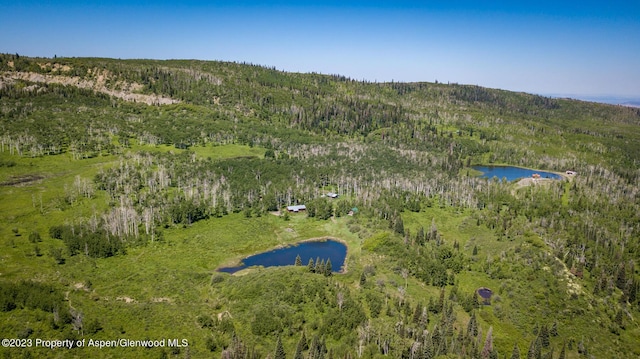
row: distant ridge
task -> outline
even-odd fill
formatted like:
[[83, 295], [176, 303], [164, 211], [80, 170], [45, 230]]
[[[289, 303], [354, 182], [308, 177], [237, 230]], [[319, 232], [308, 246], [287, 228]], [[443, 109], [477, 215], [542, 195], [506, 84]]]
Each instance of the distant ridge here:
[[621, 105], [631, 107], [636, 107], [640, 108], [640, 100], [636, 100], [632, 101], [628, 101], [620, 104]]
[[542, 95], [554, 98], [567, 98], [591, 102], [626, 106], [633, 107], [640, 107], [640, 97], [637, 98], [625, 96], [605, 95], [597, 96], [599, 95], [588, 95], [566, 94], [544, 94]]

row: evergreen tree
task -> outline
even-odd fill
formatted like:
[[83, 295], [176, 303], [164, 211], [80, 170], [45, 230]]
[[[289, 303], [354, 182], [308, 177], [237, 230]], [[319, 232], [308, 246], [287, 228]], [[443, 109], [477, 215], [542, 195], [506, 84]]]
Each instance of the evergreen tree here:
[[618, 310], [615, 317], [614, 321], [620, 328], [624, 329], [623, 318], [623, 312], [622, 310]]
[[435, 314], [437, 314], [440, 312], [441, 308], [438, 308], [437, 304], [434, 299], [433, 297], [429, 297], [429, 301], [428, 305], [429, 311], [430, 311]]
[[434, 357], [433, 343], [430, 335], [427, 335], [422, 347], [422, 358], [425, 359], [433, 359]]
[[418, 303], [415, 308], [412, 318], [412, 322], [417, 325], [418, 323], [419, 325], [421, 314], [422, 316], [422, 304], [420, 303]]
[[472, 337], [476, 337], [478, 333], [477, 321], [476, 318], [475, 311], [472, 313], [468, 323], [467, 330], [467, 332], [468, 336]]
[[534, 338], [531, 343], [528, 351], [527, 358], [528, 359], [541, 359], [541, 341], [539, 336], [535, 338]]
[[320, 262], [316, 261], [315, 273], [322, 274], [326, 273], [325, 272], [325, 263], [323, 258]]
[[304, 333], [303, 331], [302, 336], [296, 347], [296, 350], [294, 355], [294, 359], [304, 359], [303, 351], [304, 351], [303, 347], [306, 343], [303, 344], [302, 340], [304, 339]]
[[443, 286], [442, 285], [441, 289], [437, 305], [441, 309], [439, 310], [443, 310], [444, 309], [445, 301], [445, 287]]
[[425, 237], [424, 228], [421, 226], [418, 230], [416, 236], [416, 243], [419, 245], [423, 245], [425, 242]]
[[363, 272], [362, 271], [360, 278], [360, 286], [364, 286], [366, 282], [366, 274]]
[[42, 239], [39, 233], [40, 232], [34, 231], [32, 232], [31, 232], [29, 236], [29, 240], [33, 243], [40, 242], [42, 242]]
[[273, 149], [267, 149], [265, 152], [264, 157], [265, 159], [269, 158], [270, 159], [275, 159], [275, 151], [274, 153]]
[[579, 343], [578, 342], [578, 347], [577, 349], [578, 353], [583, 355], [586, 356], [588, 355], [588, 350], [584, 343], [584, 339], [583, 337]]
[[558, 359], [566, 359], [566, 343], [563, 343], [563, 345], [560, 353]]
[[403, 308], [405, 316], [407, 319], [408, 322], [408, 319], [412, 314], [411, 304], [408, 302], [404, 302], [407, 303], [403, 305]]
[[539, 335], [541, 342], [542, 347], [547, 348], [549, 347], [550, 343], [549, 331], [547, 325], [543, 324], [540, 329], [540, 333]]
[[473, 340], [472, 342], [471, 353], [471, 358], [476, 359], [480, 359], [480, 352], [477, 341]]
[[325, 264], [324, 269], [324, 275], [327, 276], [331, 276], [332, 274], [332, 265], [330, 259], [331, 258], [328, 258]]
[[404, 235], [404, 226], [403, 221], [400, 215], [399, 214], [396, 218], [395, 224], [394, 228], [395, 232], [401, 235]]
[[440, 329], [437, 324], [436, 324], [433, 329], [432, 334], [431, 332], [431, 337], [433, 352], [433, 356], [436, 357], [441, 354], [443, 354], [444, 353], [440, 350], [442, 345], [442, 340], [446, 341], [446, 340], [442, 338]]
[[511, 357], [510, 359], [520, 359], [520, 353], [519, 348], [517, 344], [518, 343], [514, 343], [514, 346]]
[[427, 240], [437, 240], [439, 236], [438, 235], [437, 227], [435, 223], [435, 218], [432, 218], [432, 222], [431, 227], [428, 234], [427, 235]]
[[309, 346], [307, 340], [306, 335], [304, 331], [302, 331], [301, 337], [297, 345], [301, 347], [301, 351], [304, 351], [309, 349]]
[[295, 266], [300, 266], [302, 265], [302, 261], [300, 256], [298, 255], [300, 254], [298, 254], [295, 259]]
[[618, 271], [616, 281], [616, 286], [621, 290], [626, 293], [626, 287], [627, 283], [626, 276], [626, 269], [624, 263], [620, 263], [618, 266]]
[[247, 351], [245, 345], [235, 333], [232, 334], [231, 344], [226, 350], [229, 355], [230, 358], [244, 358], [247, 353]]
[[280, 336], [278, 336], [274, 355], [274, 359], [286, 359], [286, 354], [283, 347]]
[[628, 288], [629, 289], [628, 300], [630, 304], [634, 305], [638, 299], [638, 293], [640, 290], [640, 281], [638, 281], [634, 278], [632, 278]]
[[427, 326], [429, 322], [428, 313], [428, 311], [426, 307], [422, 307], [422, 312], [420, 317], [419, 326], [420, 329], [424, 330]]
[[309, 350], [308, 359], [324, 359], [326, 348], [326, 346], [324, 342], [324, 339], [319, 339], [317, 335], [315, 335], [312, 340]]
[[559, 335], [558, 330], [558, 324], [556, 319], [552, 325], [549, 331], [549, 334], [554, 337], [556, 337]]
[[529, 349], [527, 353], [527, 359], [536, 359], [535, 353], [536, 349], [535, 347], [536, 345], [537, 336], [530, 344]]
[[312, 258], [310, 258], [308, 263], [307, 268], [309, 272], [315, 272], [315, 267], [314, 262]]
[[317, 354], [316, 352], [319, 345], [319, 337], [316, 335], [313, 336], [309, 349], [308, 358], [311, 359], [316, 359]]
[[491, 352], [493, 352], [492, 337], [492, 327], [490, 327], [487, 333], [486, 339], [485, 342], [481, 355], [483, 359], [488, 359], [490, 356]]
[[478, 298], [477, 293], [474, 291], [471, 298], [471, 307], [475, 309], [477, 309], [481, 306], [480, 305]]

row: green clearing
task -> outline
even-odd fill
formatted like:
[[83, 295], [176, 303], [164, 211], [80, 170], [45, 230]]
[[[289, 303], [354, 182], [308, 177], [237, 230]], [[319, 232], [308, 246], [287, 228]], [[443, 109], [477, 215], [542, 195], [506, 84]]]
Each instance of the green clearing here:
[[229, 144], [230, 145], [208, 146], [196, 146], [191, 149], [200, 157], [207, 158], [218, 159], [240, 157], [249, 157], [253, 156], [261, 158], [264, 157], [265, 149], [243, 145]]

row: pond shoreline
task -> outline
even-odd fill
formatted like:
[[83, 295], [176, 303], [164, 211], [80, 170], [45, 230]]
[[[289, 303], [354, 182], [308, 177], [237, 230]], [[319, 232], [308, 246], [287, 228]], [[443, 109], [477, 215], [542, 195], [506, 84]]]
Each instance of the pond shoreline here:
[[[571, 180], [571, 176], [567, 175], [565, 172], [561, 172], [550, 170], [537, 169], [533, 168], [526, 167], [514, 165], [502, 164], [489, 164], [491, 165], [483, 164], [477, 164], [469, 167], [475, 171], [483, 173], [477, 177], [481, 178], [485, 178], [489, 180], [494, 177], [488, 177], [486, 172], [477, 168], [487, 168], [492, 169], [499, 168], [508, 169], [510, 168], [520, 170], [530, 171], [534, 173], [544, 173], [554, 175], [561, 178], [553, 178], [541, 177], [537, 179], [552, 180]], [[531, 177], [520, 177], [512, 180], [508, 180], [508, 182], [516, 183], [524, 179], [531, 179]], [[499, 178], [500, 180], [503, 178]]]
[[[324, 242], [331, 241], [342, 244], [345, 248], [345, 254], [343, 262], [340, 267], [340, 271], [333, 272], [337, 274], [344, 274], [348, 272], [347, 267], [347, 260], [349, 252], [349, 245], [345, 240], [331, 236], [324, 236], [320, 237], [313, 237], [297, 241], [293, 243], [281, 244], [266, 249], [249, 255], [245, 255], [240, 261], [236, 261], [230, 265], [220, 265], [214, 270], [217, 272], [226, 272], [221, 270], [231, 268], [242, 266], [244, 261], [248, 258], [282, 249], [296, 247], [301, 244], [313, 242]], [[255, 266], [250, 266], [231, 273], [227, 272], [231, 275], [243, 272], [248, 269]], [[280, 266], [290, 266], [286, 264], [284, 265], [277, 265]], [[268, 268], [261, 265], [259, 267]], [[303, 263], [303, 267], [307, 265]]]
[[322, 236], [324, 237], [315, 237], [303, 240], [297, 242], [295, 243], [316, 242], [321, 242], [329, 240], [334, 240], [332, 241], [338, 242], [344, 245], [346, 249], [345, 257], [344, 262], [342, 266], [340, 271], [335, 273], [341, 274], [345, 274], [348, 272], [347, 267], [347, 261], [349, 253], [349, 247], [348, 242], [344, 240], [339, 238], [327, 236]]

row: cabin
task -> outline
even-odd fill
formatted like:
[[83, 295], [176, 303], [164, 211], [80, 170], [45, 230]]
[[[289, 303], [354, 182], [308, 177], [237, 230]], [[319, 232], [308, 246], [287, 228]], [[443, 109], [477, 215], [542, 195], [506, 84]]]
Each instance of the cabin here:
[[532, 176], [532, 178], [537, 179], [539, 179], [541, 177], [540, 174], [536, 173], [535, 172]]
[[299, 205], [287, 206], [287, 210], [290, 212], [297, 213], [301, 211], [305, 211], [306, 209], [306, 205], [302, 204], [303, 205]]
[[326, 194], [326, 197], [332, 198], [333, 199], [338, 198], [339, 195], [336, 193], [330, 192]]

